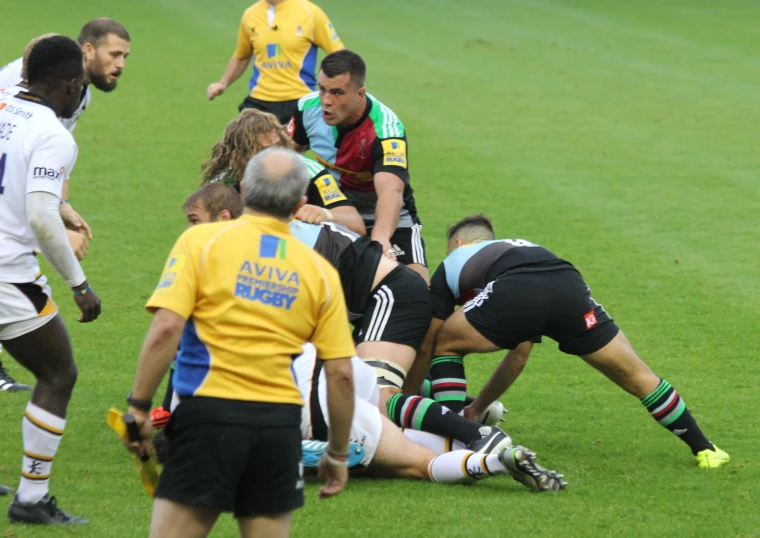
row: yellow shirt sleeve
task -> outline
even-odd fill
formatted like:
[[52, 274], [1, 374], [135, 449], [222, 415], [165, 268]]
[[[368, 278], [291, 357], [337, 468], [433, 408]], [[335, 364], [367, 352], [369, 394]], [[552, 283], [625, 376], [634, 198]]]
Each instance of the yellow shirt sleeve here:
[[320, 260], [326, 278], [325, 285], [325, 292], [315, 331], [311, 340], [317, 349], [317, 356], [321, 359], [326, 360], [352, 357], [357, 354], [349, 328], [344, 296], [337, 271], [326, 263]]
[[253, 49], [251, 41], [248, 35], [248, 31], [245, 24], [246, 17], [244, 13], [240, 24], [236, 49], [233, 56], [240, 60], [245, 60], [251, 58], [253, 55]]
[[326, 51], [328, 54], [345, 48], [334, 27], [324, 12], [319, 8], [315, 6], [314, 18], [313, 39], [314, 44]]
[[153, 294], [146, 305], [146, 309], [152, 312], [161, 307], [176, 313], [186, 319], [190, 317], [195, 307], [196, 297], [198, 286], [197, 268], [195, 266], [197, 260], [192, 259], [187, 238], [187, 231], [176, 242], [165, 265], [161, 278]]

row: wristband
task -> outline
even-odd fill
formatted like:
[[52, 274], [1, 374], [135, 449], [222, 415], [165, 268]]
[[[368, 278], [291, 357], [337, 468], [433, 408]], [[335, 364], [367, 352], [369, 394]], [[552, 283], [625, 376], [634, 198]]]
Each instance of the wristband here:
[[327, 451], [326, 452], [334, 457], [347, 459], [349, 457], [350, 453], [351, 452], [340, 452], [328, 447]]
[[341, 460], [333, 458], [329, 452], [328, 451], [326, 458], [328, 464], [334, 467], [338, 467], [347, 468], [349, 465], [348, 460]]
[[146, 413], [150, 413], [152, 406], [152, 400], [139, 400], [132, 397], [133, 392], [130, 392], [126, 400], [127, 404], [132, 407]]
[[321, 208], [325, 213], [328, 221], [331, 222], [335, 221], [334, 220], [334, 217], [332, 213], [329, 209], [325, 208]]
[[69, 204], [70, 203], [68, 199], [66, 200], [61, 200], [60, 205], [67, 204]]
[[75, 296], [83, 296], [87, 294], [92, 291], [89, 285], [83, 290], [79, 291], [75, 291], [73, 292]]

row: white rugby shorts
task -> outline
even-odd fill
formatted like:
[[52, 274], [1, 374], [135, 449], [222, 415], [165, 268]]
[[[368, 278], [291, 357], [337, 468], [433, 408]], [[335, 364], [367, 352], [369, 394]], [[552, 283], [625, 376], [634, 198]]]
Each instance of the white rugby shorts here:
[[0, 283], [0, 341], [14, 339], [29, 333], [41, 327], [51, 320], [58, 312], [57, 308], [53, 302], [50, 288], [44, 275], [40, 275], [33, 283], [20, 284]]

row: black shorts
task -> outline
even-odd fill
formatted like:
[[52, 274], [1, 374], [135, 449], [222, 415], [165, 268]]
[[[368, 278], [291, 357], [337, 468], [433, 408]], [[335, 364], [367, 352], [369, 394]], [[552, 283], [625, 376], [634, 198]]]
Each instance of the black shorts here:
[[275, 102], [264, 101], [247, 96], [238, 108], [241, 113], [244, 109], [250, 108], [274, 114], [282, 125], [286, 126], [294, 116], [298, 109], [298, 100]]
[[590, 289], [574, 267], [552, 271], [521, 273], [501, 277], [487, 285], [481, 293], [463, 306], [467, 320], [476, 330], [493, 343], [503, 349], [513, 349], [522, 342], [535, 339], [536, 335], [545, 335], [557, 341], [562, 352], [575, 355], [586, 355], [599, 350], [611, 341], [619, 332], [619, 328], [604, 309], [590, 297]]
[[[232, 513], [239, 518], [287, 513], [304, 505], [301, 456], [300, 406], [280, 404], [259, 404], [252, 402], [224, 401], [212, 398], [187, 398], [182, 401], [173, 414], [166, 429], [169, 446], [168, 456], [154, 496], [190, 506], [204, 506]], [[209, 402], [219, 409], [229, 408], [231, 414], [241, 415], [241, 409], [251, 413], [251, 417], [287, 412], [286, 424], [279, 426], [274, 424], [258, 425], [219, 422], [208, 410]]]
[[415, 224], [410, 228], [397, 228], [390, 240], [393, 249], [398, 261], [404, 265], [419, 264], [427, 267], [427, 263], [425, 251], [425, 244], [421, 235], [422, 224]]
[[360, 320], [355, 322], [354, 338], [356, 343], [378, 341], [407, 345], [417, 350], [423, 342], [432, 318], [432, 306], [427, 285], [421, 275], [400, 264], [386, 276], [374, 289], [366, 311]]

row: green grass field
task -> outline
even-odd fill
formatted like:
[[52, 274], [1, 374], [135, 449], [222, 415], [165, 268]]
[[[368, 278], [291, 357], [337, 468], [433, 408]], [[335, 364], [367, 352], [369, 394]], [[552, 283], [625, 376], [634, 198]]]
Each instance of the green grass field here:
[[[640, 405], [578, 359], [562, 355], [551, 340], [538, 347], [523, 376], [502, 401], [511, 411], [505, 426], [516, 441], [537, 450], [541, 463], [564, 472], [571, 485], [561, 495], [534, 495], [507, 478], [467, 487], [397, 481], [353, 480], [339, 498], [319, 502], [314, 484], [307, 487], [307, 506], [294, 517], [294, 537], [416, 536], [760, 536], [758, 443], [759, 309], [760, 113], [760, 5], [752, 0], [524, 0], [432, 0], [368, 2], [321, 1], [348, 47], [361, 53], [369, 65], [368, 88], [406, 122], [411, 152], [411, 172], [432, 266], [444, 257], [444, 226], [471, 212], [484, 211], [493, 217], [499, 236], [528, 238], [573, 261], [648, 364], [677, 388], [708, 435], [733, 457], [727, 469], [698, 470], [688, 448], [651, 419]], [[0, 65], [19, 56], [29, 38], [51, 30], [75, 36], [84, 21], [103, 14], [121, 20], [132, 32], [132, 53], [116, 93], [96, 93], [75, 133], [81, 153], [71, 183], [73, 204], [91, 224], [96, 235], [84, 268], [103, 301], [103, 315], [94, 325], [77, 325], [74, 305], [60, 279], [47, 269], [73, 338], [80, 374], [51, 485], [64, 508], [92, 520], [87, 528], [57, 529], [11, 526], [0, 517], [0, 537], [71, 536], [107, 538], [147, 536], [151, 508], [125, 452], [103, 419], [109, 406], [123, 407], [149, 317], [143, 310], [174, 239], [185, 228], [180, 204], [199, 182], [199, 165], [247, 90], [243, 79], [212, 104], [205, 100], [205, 85], [219, 78], [234, 47], [238, 20], [247, 3], [228, 0], [137, 0], [118, 2], [36, 0], [17, 4], [0, 19]], [[17, 485], [21, 455], [20, 421], [27, 396], [1, 393], [0, 483]], [[467, 366], [472, 389], [480, 389], [500, 357], [468, 357]], [[219, 522], [213, 536], [236, 536], [236, 525], [228, 516]], [[10, 371], [25, 383], [33, 380], [5, 354]], [[5, 511], [10, 499], [0, 498], [0, 511]]]

